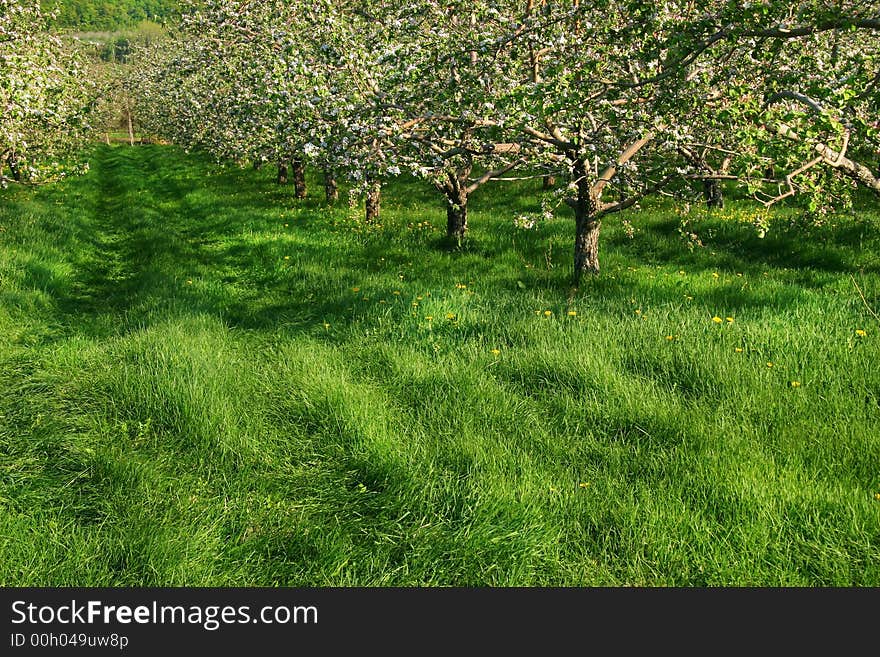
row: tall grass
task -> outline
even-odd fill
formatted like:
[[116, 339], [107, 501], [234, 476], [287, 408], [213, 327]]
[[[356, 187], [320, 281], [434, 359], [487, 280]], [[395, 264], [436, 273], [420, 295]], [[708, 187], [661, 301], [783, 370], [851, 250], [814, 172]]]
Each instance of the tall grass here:
[[514, 228], [513, 216], [540, 207], [539, 183], [487, 188], [472, 199], [472, 237], [463, 251], [444, 248], [440, 200], [414, 182], [394, 183], [385, 193], [382, 226], [363, 226], [358, 208], [325, 206], [316, 179], [305, 202], [271, 182], [271, 172], [228, 169], [170, 147], [99, 147], [87, 176], [49, 187], [3, 193], [0, 211], [0, 581], [4, 585], [420, 585], [877, 586], [880, 582], [880, 326], [870, 310], [880, 311], [880, 230], [875, 209], [821, 226], [805, 226], [795, 211], [781, 212], [764, 240], [747, 224], [751, 211], [745, 202], [696, 224], [704, 246], [688, 250], [678, 234], [679, 216], [661, 203], [634, 216], [635, 236], [610, 223], [603, 236], [603, 273], [569, 290], [572, 226], [566, 213], [530, 232]]

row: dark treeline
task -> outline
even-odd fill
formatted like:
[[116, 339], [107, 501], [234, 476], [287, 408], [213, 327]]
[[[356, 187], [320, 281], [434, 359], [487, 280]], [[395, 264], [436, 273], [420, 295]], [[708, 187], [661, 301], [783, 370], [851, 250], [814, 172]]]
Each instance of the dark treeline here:
[[127, 28], [147, 20], [160, 23], [179, 14], [179, 0], [44, 0], [43, 8], [57, 12], [57, 16], [54, 22], [57, 27], [84, 30], [104, 30], [111, 31]]

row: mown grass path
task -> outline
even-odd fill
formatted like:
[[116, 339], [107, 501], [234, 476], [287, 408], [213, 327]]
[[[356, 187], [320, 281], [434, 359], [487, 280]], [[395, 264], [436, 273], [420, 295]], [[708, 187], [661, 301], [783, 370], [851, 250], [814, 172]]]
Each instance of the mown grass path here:
[[35, 191], [5, 192], [0, 205], [0, 579], [3, 585], [880, 585], [880, 328], [867, 306], [880, 310], [880, 235], [876, 211], [817, 228], [785, 213], [763, 241], [747, 225], [749, 205], [733, 202], [729, 217], [709, 216], [697, 227], [706, 246], [689, 252], [678, 237], [678, 217], [665, 205], [645, 210], [632, 240], [615, 224], [604, 235], [604, 271], [573, 295], [567, 286], [571, 224], [565, 215], [530, 233], [513, 228], [513, 215], [539, 207], [539, 191], [528, 185], [496, 188], [474, 198], [472, 240], [463, 252], [443, 248], [439, 200], [415, 183], [393, 184], [385, 196], [383, 226], [362, 227], [357, 208], [327, 208], [315, 192], [304, 202], [269, 182], [271, 173], [220, 167], [169, 147], [97, 148], [89, 175]]

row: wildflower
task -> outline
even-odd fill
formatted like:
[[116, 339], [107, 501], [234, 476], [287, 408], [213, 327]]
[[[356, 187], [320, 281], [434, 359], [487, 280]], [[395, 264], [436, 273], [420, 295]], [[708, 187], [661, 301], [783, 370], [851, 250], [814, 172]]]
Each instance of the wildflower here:
[[583, 489], [585, 489], [589, 487], [590, 486], [590, 482], [581, 482], [583, 483], [579, 483], [579, 487]]
[[794, 388], [800, 387], [801, 383], [798, 381], [791, 381], [790, 384], [791, 387]]
[[570, 310], [566, 313], [569, 317], [573, 317], [577, 316], [577, 312], [572, 310]]
[[671, 341], [674, 340], [674, 336], [672, 335], [667, 335], [666, 338], [667, 341]]
[[635, 312], [636, 315], [641, 315], [642, 312], [641, 309], [636, 309]]
[[325, 329], [326, 330], [330, 328], [330, 324], [326, 322], [323, 325]]
[[712, 276], [717, 279], [718, 278], [720, 277], [718, 273], [717, 272], [713, 272]]
[[393, 293], [394, 295], [399, 296], [401, 294], [399, 290], [394, 290]]
[[874, 496], [875, 500], [880, 501], [880, 493], [876, 493]]
[[190, 285], [194, 282], [190, 279], [188, 279], [187, 281], [186, 279], [186, 284], [189, 285]]
[[679, 270], [681, 271], [677, 272], [681, 275], [685, 275], [687, 273], [683, 270]]
[[549, 491], [552, 493], [558, 493], [559, 491], [560, 490], [552, 486], [549, 486]]
[[547, 317], [549, 317], [552, 315], [552, 311], [550, 310], [545, 310], [543, 314]]
[[865, 337], [867, 334], [865, 330], [861, 329], [857, 329], [855, 332], [857, 336], [861, 337]]
[[453, 313], [446, 313], [446, 319], [451, 321], [456, 319], [456, 315]]
[[693, 297], [688, 295], [684, 295], [684, 298], [687, 300], [693, 300]]
[[353, 287], [351, 291], [356, 293], [360, 291], [360, 288], [358, 287]]
[[767, 365], [768, 366], [766, 367], [771, 368], [774, 366], [773, 362], [769, 362], [768, 360]]
[[426, 321], [431, 322], [433, 320], [433, 316], [429, 315], [425, 317]]
[[743, 351], [743, 349], [739, 347], [736, 347], [735, 350], [736, 353], [742, 353]]
[[284, 255], [284, 260], [289, 260], [291, 256], [287, 255], [285, 257]]
[[493, 355], [497, 356], [501, 353], [499, 349], [495, 348], [490, 351]]
[[418, 301], [419, 301], [423, 300], [423, 296], [418, 296], [416, 297]]
[[732, 323], [734, 322], [734, 318], [730, 317], [727, 317], [725, 318], [728, 323]]
[[537, 310], [535, 311], [536, 315], [541, 315], [541, 311], [539, 310]]
[[716, 323], [722, 323], [723, 321], [720, 317], [716, 316], [715, 315], [712, 319], [713, 322]]

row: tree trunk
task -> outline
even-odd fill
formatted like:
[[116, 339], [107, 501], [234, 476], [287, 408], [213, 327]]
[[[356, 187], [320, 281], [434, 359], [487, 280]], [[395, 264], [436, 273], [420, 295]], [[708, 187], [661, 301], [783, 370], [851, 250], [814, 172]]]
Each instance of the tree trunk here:
[[288, 183], [288, 168], [286, 163], [280, 162], [278, 165], [278, 169], [277, 182], [280, 186]]
[[11, 172], [14, 181], [21, 182], [22, 178], [21, 172], [16, 154], [11, 152], [7, 159], [7, 163]]
[[131, 108], [129, 103], [126, 109], [127, 126], [130, 146], [134, 146], [135, 141], [134, 136], [133, 125], [133, 121]]
[[585, 163], [577, 162], [574, 168], [574, 177], [577, 181], [578, 195], [573, 204], [573, 208], [575, 212], [576, 230], [574, 250], [574, 272], [573, 281], [575, 286], [579, 285], [583, 274], [598, 274], [600, 269], [599, 264], [598, 252], [601, 221], [598, 216], [599, 203], [592, 190], [586, 172]]
[[304, 163], [300, 160], [293, 160], [291, 163], [292, 172], [296, 198], [303, 199], [307, 197], [307, 192]]
[[326, 200], [329, 204], [333, 204], [338, 201], [339, 195], [339, 191], [337, 182], [333, 173], [329, 168], [324, 168], [324, 185]]
[[547, 190], [554, 188], [556, 184], [556, 177], [551, 175], [543, 176], [542, 183], [542, 189]]
[[466, 235], [467, 231], [467, 206], [468, 198], [466, 193], [462, 189], [456, 197], [447, 196], [447, 238], [460, 246]]
[[381, 183], [377, 181], [372, 181], [367, 191], [365, 209], [365, 219], [367, 223], [374, 223], [378, 221], [380, 215]]
[[705, 201], [708, 208], [718, 208], [720, 209], [724, 207], [723, 192], [719, 181], [718, 179], [703, 179], [703, 192]]

